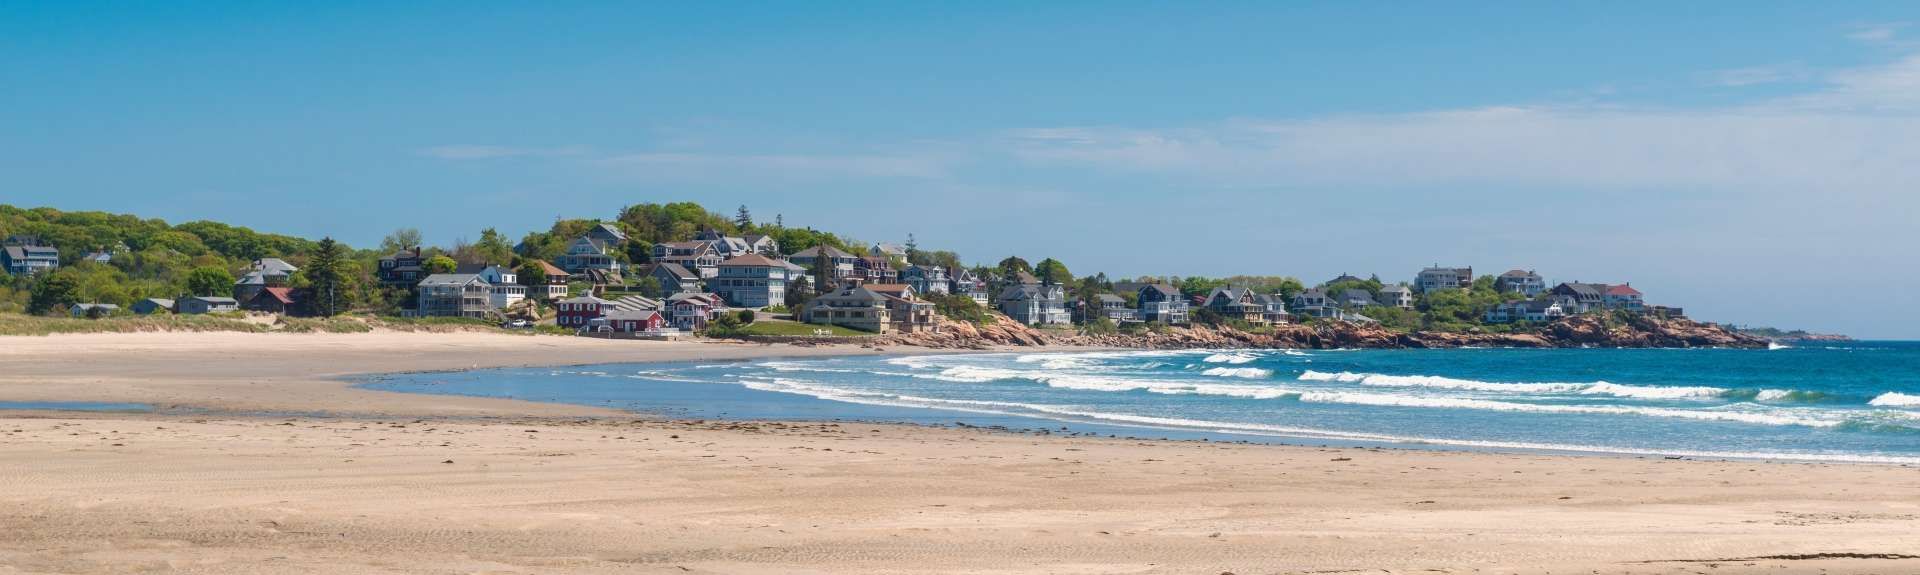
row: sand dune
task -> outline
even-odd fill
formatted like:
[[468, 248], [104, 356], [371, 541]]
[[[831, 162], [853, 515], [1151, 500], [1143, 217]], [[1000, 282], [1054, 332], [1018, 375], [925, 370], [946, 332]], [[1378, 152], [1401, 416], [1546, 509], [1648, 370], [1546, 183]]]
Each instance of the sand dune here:
[[1679, 573], [1920, 572], [1920, 473], [1901, 467], [1334, 449], [1055, 437], [859, 424], [748, 424], [658, 421], [595, 409], [476, 398], [426, 397], [358, 390], [326, 377], [350, 373], [497, 366], [866, 352], [870, 350], [624, 342], [470, 334], [272, 335], [154, 334], [8, 338], [0, 347], [0, 400], [112, 400], [168, 406], [154, 415], [0, 414], [0, 573], [750, 573], [1285, 573], [1300, 572]]

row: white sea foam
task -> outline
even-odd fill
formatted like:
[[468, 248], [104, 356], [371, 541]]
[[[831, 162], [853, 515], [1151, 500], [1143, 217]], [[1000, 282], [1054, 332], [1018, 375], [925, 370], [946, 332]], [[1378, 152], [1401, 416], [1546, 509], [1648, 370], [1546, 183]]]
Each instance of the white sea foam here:
[[1789, 398], [1795, 391], [1788, 389], [1762, 389], [1755, 396], [1755, 401], [1775, 401]]
[[1527, 413], [1631, 415], [1745, 423], [1782, 426], [1833, 427], [1843, 424], [1845, 420], [1798, 416], [1785, 411], [1770, 411], [1696, 410], [1639, 406], [1538, 404], [1463, 398], [1418, 396], [1345, 392], [1307, 392], [1299, 396], [1301, 402], [1400, 407], [1467, 409]]
[[1493, 382], [1422, 375], [1394, 375], [1345, 372], [1331, 373], [1308, 370], [1297, 378], [1302, 381], [1314, 381], [1352, 383], [1380, 387], [1412, 387], [1529, 394], [1533, 393], [1604, 395], [1627, 398], [1648, 399], [1675, 399], [1719, 397], [1727, 393], [1726, 389], [1714, 387], [1636, 386], [1605, 382], [1581, 383], [1515, 383]]
[[1892, 407], [1920, 407], [1920, 395], [1913, 395], [1896, 392], [1887, 392], [1875, 397], [1869, 401], [1869, 405], [1875, 406]]
[[1259, 360], [1260, 356], [1244, 352], [1232, 352], [1230, 353], [1217, 353], [1210, 355], [1202, 360], [1207, 363], [1226, 363], [1235, 365], [1248, 363]]
[[1361, 374], [1349, 372], [1329, 373], [1309, 370], [1296, 378], [1302, 381], [1325, 381], [1348, 382], [1358, 382], [1365, 378], [1367, 374]]
[[1267, 369], [1250, 367], [1235, 368], [1223, 367], [1213, 367], [1200, 372], [1204, 375], [1227, 377], [1252, 378], [1258, 379], [1262, 378], [1266, 378], [1272, 375], [1272, 371]]
[[1316, 439], [1335, 439], [1389, 443], [1444, 445], [1479, 448], [1720, 458], [1849, 462], [1889, 464], [1920, 464], [1920, 458], [1915, 457], [1857, 454], [1680, 450], [1650, 449], [1554, 443], [1430, 438], [1316, 429], [1265, 424], [1162, 417], [1095, 411], [1069, 406], [996, 401], [943, 399], [850, 390], [809, 382], [777, 378], [770, 380], [743, 380], [741, 384], [754, 389], [800, 394], [833, 401], [871, 405], [936, 409], [984, 414], [1035, 417], [1065, 421], [1089, 421], [1145, 428], [1205, 431], [1218, 433]]

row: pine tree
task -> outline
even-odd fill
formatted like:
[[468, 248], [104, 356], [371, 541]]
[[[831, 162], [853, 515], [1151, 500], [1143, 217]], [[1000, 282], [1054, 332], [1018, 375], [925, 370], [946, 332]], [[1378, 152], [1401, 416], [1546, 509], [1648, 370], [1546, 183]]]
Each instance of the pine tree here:
[[775, 229], [784, 229], [783, 214], [776, 213], [776, 219], [774, 225]]
[[354, 284], [353, 263], [347, 260], [343, 248], [329, 236], [318, 243], [308, 262], [308, 266], [304, 271], [310, 285], [306, 304], [309, 311], [316, 316], [330, 317], [352, 308], [356, 291]]
[[753, 223], [749, 210], [743, 203], [738, 207], [734, 222], [736, 227], [743, 232], [752, 227]]

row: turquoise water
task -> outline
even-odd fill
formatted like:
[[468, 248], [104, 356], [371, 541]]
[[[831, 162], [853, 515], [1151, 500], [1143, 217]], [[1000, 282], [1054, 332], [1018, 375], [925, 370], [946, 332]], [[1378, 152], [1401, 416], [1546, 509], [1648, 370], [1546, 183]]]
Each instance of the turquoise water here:
[[1768, 350], [1518, 350], [1504, 349], [1390, 350], [1159, 351], [839, 358], [707, 364], [650, 364], [386, 376], [367, 385], [389, 390], [512, 397], [618, 407], [698, 417], [756, 419], [844, 419], [1075, 427], [1140, 436], [1243, 438], [1270, 441], [1817, 460], [1920, 463], [1920, 342], [1850, 342]]

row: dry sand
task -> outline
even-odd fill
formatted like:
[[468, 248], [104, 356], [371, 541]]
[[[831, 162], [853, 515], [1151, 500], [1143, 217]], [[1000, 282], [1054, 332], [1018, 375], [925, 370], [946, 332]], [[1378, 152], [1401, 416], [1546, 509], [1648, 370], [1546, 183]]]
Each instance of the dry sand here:
[[[254, 334], [149, 334], [0, 339], [0, 400], [91, 400], [144, 402], [173, 407], [156, 414], [0, 413], [0, 573], [1137, 573], [1454, 572], [1467, 573], [1920, 573], [1920, 518], [1920, 470], [1902, 467], [1285, 447], [1058, 437], [860, 424], [743, 424], [658, 421], [587, 408], [490, 399], [417, 396], [354, 389], [327, 376], [401, 370], [867, 352], [871, 351], [467, 334], [258, 335]], [[258, 411], [329, 414], [259, 416]]]

